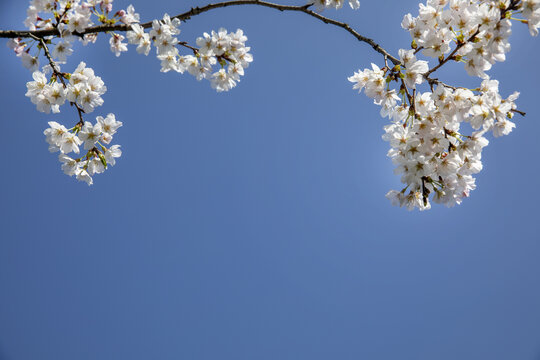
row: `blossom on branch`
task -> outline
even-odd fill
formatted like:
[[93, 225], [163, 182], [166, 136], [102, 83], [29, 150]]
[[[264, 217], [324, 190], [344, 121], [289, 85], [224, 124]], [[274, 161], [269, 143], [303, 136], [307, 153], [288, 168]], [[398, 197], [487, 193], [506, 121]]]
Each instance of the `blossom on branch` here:
[[[513, 21], [526, 23], [532, 35], [537, 35], [540, 24], [540, 0], [427, 0], [419, 5], [418, 16], [404, 15], [401, 25], [412, 37], [410, 48], [399, 50], [397, 59], [372, 40], [362, 36], [346, 24], [323, 16], [310, 9], [313, 4], [317, 11], [342, 8], [345, 0], [317, 0], [304, 6], [280, 5], [261, 0], [244, 2], [226, 1], [192, 9], [186, 13], [171, 17], [167, 14], [151, 22], [143, 23], [132, 5], [113, 13], [111, 0], [31, 0], [25, 24], [32, 32], [23, 33], [9, 41], [8, 45], [32, 73], [33, 81], [28, 82], [26, 95], [40, 112], [57, 113], [67, 101], [76, 111], [77, 121], [71, 128], [52, 121], [44, 133], [51, 152], [60, 152], [59, 160], [65, 173], [89, 184], [93, 183], [93, 176], [114, 165], [122, 153], [119, 145], [109, 145], [121, 124], [112, 114], [97, 117], [94, 124], [82, 118], [103, 104], [102, 96], [107, 90], [103, 81], [82, 61], [73, 73], [63, 73], [58, 64], [65, 63], [78, 38], [84, 45], [95, 42], [99, 32], [108, 32], [110, 49], [117, 56], [128, 50], [126, 42], [135, 46], [138, 53], [148, 55], [154, 45], [161, 72], [189, 73], [199, 80], [206, 79], [217, 92], [228, 91], [237, 85], [253, 60], [244, 31], [228, 32], [225, 28], [203, 33], [192, 45], [180, 37], [180, 24], [191, 17], [215, 8], [250, 3], [281, 10], [301, 12], [325, 22], [342, 28], [384, 56], [384, 65], [371, 64], [371, 68], [358, 71], [348, 78], [360, 92], [364, 92], [380, 109], [380, 115], [391, 122], [384, 127], [383, 139], [391, 145], [388, 154], [403, 185], [402, 190], [390, 190], [386, 195], [393, 205], [425, 210], [430, 208], [432, 202], [453, 206], [462, 202], [476, 187], [474, 175], [482, 170], [482, 150], [488, 143], [488, 132], [495, 137], [507, 135], [515, 128], [514, 114], [519, 112], [515, 103], [520, 93], [515, 92], [505, 98], [500, 95], [498, 81], [491, 79], [488, 73], [495, 63], [506, 61]], [[433, 76], [437, 70], [450, 62], [461, 62], [468, 74], [482, 80], [476, 88], [466, 88], [446, 83]], [[348, 0], [350, 7], [356, 10], [360, 4], [357, 0]], [[48, 64], [40, 69], [40, 55]], [[431, 58], [431, 62], [419, 59], [420, 55]], [[80, 154], [78, 158], [69, 157], [71, 153]]]

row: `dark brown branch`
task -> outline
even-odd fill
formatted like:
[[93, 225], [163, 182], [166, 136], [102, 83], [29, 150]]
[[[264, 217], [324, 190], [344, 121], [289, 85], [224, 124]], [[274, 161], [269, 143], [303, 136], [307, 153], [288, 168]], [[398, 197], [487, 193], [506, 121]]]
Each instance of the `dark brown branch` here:
[[[345, 23], [334, 20], [321, 15], [309, 9], [311, 4], [301, 6], [283, 5], [257, 0], [233, 0], [211, 4], [201, 7], [196, 7], [186, 12], [173, 17], [185, 22], [192, 17], [214, 9], [243, 5], [257, 5], [271, 8], [283, 11], [291, 11], [304, 13], [317, 19], [327, 24], [330, 24], [342, 28], [355, 37], [356, 39], [369, 45], [376, 51], [391, 60], [394, 65], [400, 64], [399, 60], [391, 55], [383, 48], [373, 40], [362, 35]], [[33, 36], [41, 38], [48, 36], [60, 36], [59, 32], [55, 27], [54, 29], [27, 31], [0, 31], [0, 38], [25, 38]], [[101, 25], [88, 28], [80, 33], [73, 34], [81, 37], [87, 34], [115, 31], [127, 31], [131, 29], [129, 25], [122, 24], [120, 25]], [[152, 27], [152, 21], [140, 24], [143, 28], [147, 29]]]

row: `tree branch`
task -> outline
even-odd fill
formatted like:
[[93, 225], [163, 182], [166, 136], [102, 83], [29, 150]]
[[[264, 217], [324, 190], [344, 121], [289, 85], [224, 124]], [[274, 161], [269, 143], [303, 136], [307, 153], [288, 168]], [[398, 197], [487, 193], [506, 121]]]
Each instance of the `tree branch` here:
[[[191, 10], [173, 17], [185, 22], [192, 17], [214, 9], [243, 5], [256, 5], [276, 9], [282, 11], [291, 11], [304, 13], [321, 21], [326, 24], [330, 24], [342, 28], [355, 37], [358, 41], [366, 43], [372, 47], [377, 52], [388, 58], [395, 65], [400, 64], [400, 60], [394, 57], [372, 39], [366, 37], [360, 34], [346, 23], [337, 21], [323, 16], [316, 12], [309, 9], [311, 4], [300, 6], [284, 5], [258, 0], [234, 0], [232, 1], [220, 2], [200, 7], [191, 8]], [[0, 31], [0, 38], [25, 38], [34, 36], [41, 38], [48, 36], [59, 36], [60, 34], [56, 28], [51, 29], [30, 31], [15, 31], [11, 30], [5, 31]], [[120, 25], [100, 25], [88, 28], [82, 32], [73, 34], [81, 37], [87, 34], [115, 31], [127, 31], [132, 28], [128, 25], [122, 24]], [[152, 21], [140, 24], [143, 28], [147, 29], [152, 27]]]

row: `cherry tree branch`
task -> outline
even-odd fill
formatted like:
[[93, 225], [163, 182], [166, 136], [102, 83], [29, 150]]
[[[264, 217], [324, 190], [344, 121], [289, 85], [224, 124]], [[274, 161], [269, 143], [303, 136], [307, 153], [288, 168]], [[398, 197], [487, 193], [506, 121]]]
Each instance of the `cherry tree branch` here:
[[[358, 41], [366, 43], [372, 47], [377, 52], [388, 58], [394, 65], [400, 64], [400, 60], [392, 56], [388, 52], [372, 39], [362, 35], [352, 28], [346, 23], [337, 21], [333, 19], [323, 16], [316, 12], [309, 9], [312, 5], [311, 3], [303, 6], [283, 5], [260, 0], [233, 0], [231, 1], [221, 2], [205, 5], [207, 6], [192, 8], [188, 11], [172, 17], [185, 22], [192, 17], [215, 9], [243, 5], [256, 5], [276, 9], [282, 11], [286, 11], [301, 12], [317, 19], [327, 24], [330, 24], [342, 28], [355, 37]], [[60, 36], [59, 31], [55, 28], [51, 29], [30, 31], [13, 31], [15, 30], [0, 31], [0, 38], [18, 38], [37, 37], [42, 38], [48, 36]], [[75, 31], [74, 35], [81, 36], [88, 34], [115, 31], [127, 31], [132, 28], [128, 25], [123, 24], [119, 25], [101, 25], [90, 27], [79, 33]], [[147, 29], [152, 27], [152, 21], [140, 24], [143, 28]]]

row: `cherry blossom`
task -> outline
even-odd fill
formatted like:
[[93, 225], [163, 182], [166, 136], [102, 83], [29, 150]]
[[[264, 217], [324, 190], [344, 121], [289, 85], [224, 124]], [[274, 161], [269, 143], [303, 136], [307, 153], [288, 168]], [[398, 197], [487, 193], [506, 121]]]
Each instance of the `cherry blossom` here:
[[[476, 188], [474, 175], [482, 170], [481, 151], [489, 143], [485, 136], [489, 131], [496, 137], [508, 135], [516, 125], [511, 121], [517, 108], [515, 102], [520, 94], [515, 92], [505, 99], [499, 93], [499, 82], [490, 79], [487, 72], [496, 61], [504, 61], [506, 52], [511, 48], [508, 42], [511, 24], [507, 18], [511, 8], [511, 2], [458, 0], [448, 1], [429, 0], [424, 4], [419, 4], [419, 16], [405, 15], [401, 25], [413, 37], [412, 50], [399, 49], [400, 65], [380, 67], [372, 63], [372, 68], [356, 72], [348, 80], [354, 83], [353, 89], [364, 90], [365, 94], [374, 99], [374, 103], [381, 106], [381, 115], [390, 117], [393, 123], [384, 127], [383, 140], [388, 141], [391, 148], [388, 155], [396, 167], [394, 172], [405, 186], [401, 191], [391, 190], [386, 195], [393, 205], [414, 209], [426, 210], [431, 207], [430, 200], [448, 206], [459, 204]], [[449, 61], [464, 61], [467, 74], [484, 79], [476, 90], [447, 85], [429, 75]], [[430, 69], [427, 61], [416, 59], [419, 50], [424, 56], [437, 58], [439, 62]], [[418, 86], [426, 82], [430, 85], [428, 91], [421, 92]], [[462, 123], [469, 123], [473, 131], [468, 133]], [[388, 89], [395, 82], [398, 90]], [[531, 6], [532, 13], [539, 10]], [[403, 97], [395, 96], [398, 91]]]

